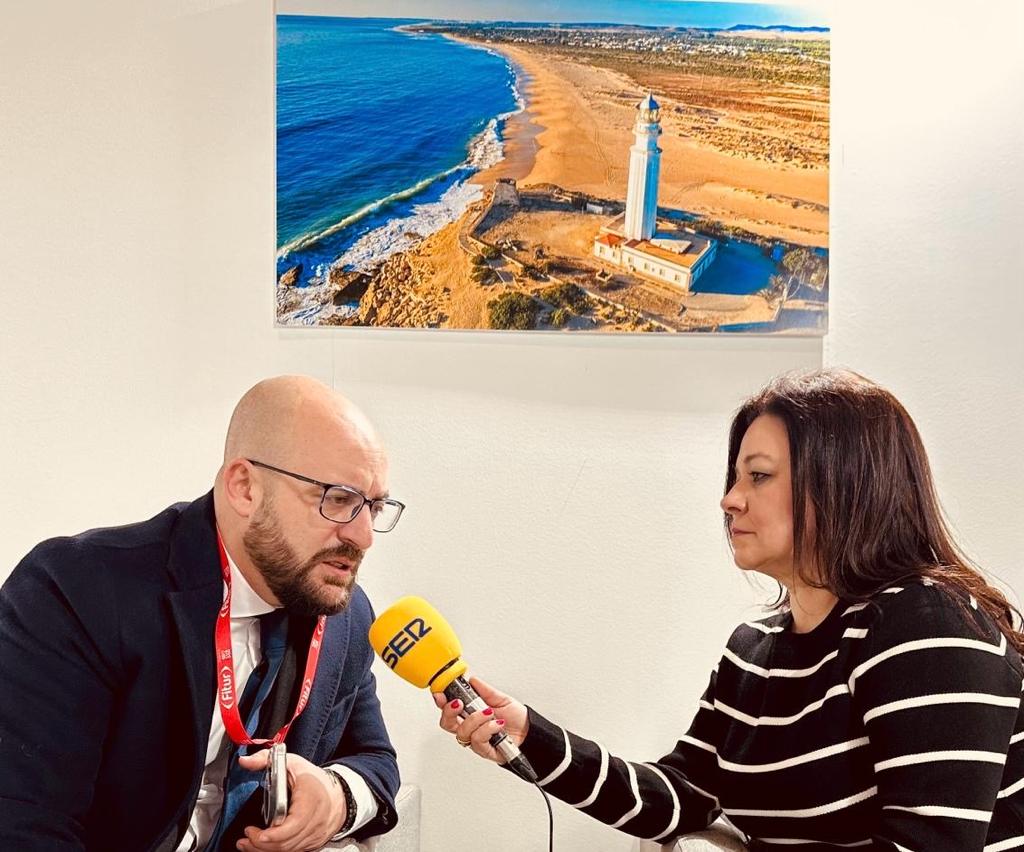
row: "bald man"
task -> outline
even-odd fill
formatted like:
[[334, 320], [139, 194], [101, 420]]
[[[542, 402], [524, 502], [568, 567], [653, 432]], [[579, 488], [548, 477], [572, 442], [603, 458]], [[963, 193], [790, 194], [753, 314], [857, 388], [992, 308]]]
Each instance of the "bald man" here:
[[[191, 503], [174, 505], [148, 521], [42, 542], [27, 555], [0, 589], [0, 849], [22, 852], [182, 852], [236, 849], [254, 852], [295, 852], [318, 849], [331, 839], [381, 834], [395, 825], [394, 797], [400, 784], [395, 756], [379, 710], [367, 633], [374, 614], [355, 578], [375, 533], [392, 530], [404, 506], [387, 495], [387, 456], [366, 417], [345, 398], [310, 378], [291, 376], [262, 381], [240, 399], [228, 427], [224, 457], [212, 492]], [[267, 828], [260, 810], [268, 751], [253, 739], [285, 742], [290, 808], [282, 823]]]

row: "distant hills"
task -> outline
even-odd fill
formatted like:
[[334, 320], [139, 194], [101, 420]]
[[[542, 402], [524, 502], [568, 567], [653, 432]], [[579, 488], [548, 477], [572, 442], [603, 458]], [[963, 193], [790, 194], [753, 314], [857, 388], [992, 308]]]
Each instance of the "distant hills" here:
[[796, 32], [804, 33], [808, 32], [825, 33], [830, 32], [830, 28], [817, 26], [802, 27], [786, 25], [772, 25], [768, 26], [752, 25], [746, 25], [741, 24], [722, 29], [716, 30], [721, 32], [744, 31], [758, 30], [763, 31], [773, 31]]
[[752, 31], [806, 33], [829, 33], [831, 28], [822, 26], [810, 26], [737, 24], [727, 28], [717, 27], [699, 27], [680, 25], [653, 25], [595, 22], [552, 22], [435, 19], [422, 22], [448, 26], [470, 26], [481, 29], [584, 29], [597, 30], [601, 29], [616, 30], [660, 31], [668, 30], [676, 31], [717, 32]]

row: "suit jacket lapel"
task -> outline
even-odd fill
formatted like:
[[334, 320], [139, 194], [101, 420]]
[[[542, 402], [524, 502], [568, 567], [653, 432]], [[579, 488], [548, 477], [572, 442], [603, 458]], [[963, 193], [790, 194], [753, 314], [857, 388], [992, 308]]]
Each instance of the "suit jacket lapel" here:
[[171, 540], [168, 567], [176, 586], [167, 596], [177, 632], [177, 637], [189, 692], [189, 707], [194, 737], [194, 776], [200, 776], [204, 764], [215, 698], [214, 633], [216, 619], [223, 597], [223, 582], [221, 577], [217, 547], [212, 495], [208, 494], [186, 507]]
[[[347, 611], [328, 618], [312, 692], [307, 706], [302, 715], [298, 718], [289, 734], [290, 747], [312, 759], [317, 744], [320, 740], [330, 711], [335, 704], [350, 640], [351, 616]], [[296, 687], [301, 688], [302, 674], [305, 666], [309, 634], [306, 634], [305, 644], [298, 652], [296, 678]], [[290, 709], [294, 709], [294, 699]]]

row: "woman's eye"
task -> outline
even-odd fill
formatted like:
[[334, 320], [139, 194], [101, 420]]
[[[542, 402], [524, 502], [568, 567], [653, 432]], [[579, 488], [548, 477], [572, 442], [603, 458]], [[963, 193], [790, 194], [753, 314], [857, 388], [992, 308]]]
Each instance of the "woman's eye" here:
[[752, 472], [751, 475], [752, 480], [756, 483], [760, 482], [764, 479], [768, 478], [769, 474], [760, 472]]

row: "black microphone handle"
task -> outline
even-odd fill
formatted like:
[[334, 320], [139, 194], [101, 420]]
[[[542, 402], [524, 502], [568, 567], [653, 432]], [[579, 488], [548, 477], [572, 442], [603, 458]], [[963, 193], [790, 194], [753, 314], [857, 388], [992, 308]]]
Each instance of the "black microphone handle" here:
[[[538, 783], [538, 777], [527, 759], [503, 729], [489, 738], [489, 743], [506, 759], [507, 765], [525, 779], [533, 783]], [[464, 718], [474, 712], [485, 710], [488, 706], [464, 677], [458, 676], [443, 690], [447, 701], [459, 700], [465, 709], [459, 715]]]

